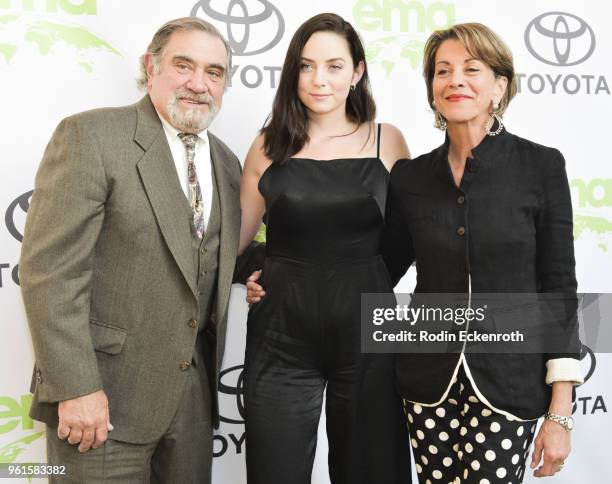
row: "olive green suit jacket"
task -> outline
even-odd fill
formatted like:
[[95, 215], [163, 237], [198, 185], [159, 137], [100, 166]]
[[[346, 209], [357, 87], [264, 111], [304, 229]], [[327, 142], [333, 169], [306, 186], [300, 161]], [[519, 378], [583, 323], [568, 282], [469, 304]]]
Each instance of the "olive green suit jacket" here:
[[[200, 318], [197, 281], [197, 256], [191, 236], [191, 209], [182, 190], [163, 128], [148, 95], [133, 106], [87, 111], [62, 120], [47, 147], [35, 181], [35, 189], [28, 212], [20, 265], [20, 280], [36, 358], [31, 416], [54, 426], [57, 422], [57, 402], [103, 389], [108, 397], [114, 439], [137, 443], [152, 442], [161, 436], [175, 414], [187, 376], [183, 362], [191, 362], [198, 329], [189, 321]], [[220, 205], [221, 219], [217, 285], [212, 317], [216, 328], [216, 370], [220, 369], [225, 341], [228, 301], [235, 267], [240, 227], [239, 183], [241, 168], [238, 159], [219, 139], [210, 134], [210, 147]], [[256, 266], [245, 264], [240, 278]]]

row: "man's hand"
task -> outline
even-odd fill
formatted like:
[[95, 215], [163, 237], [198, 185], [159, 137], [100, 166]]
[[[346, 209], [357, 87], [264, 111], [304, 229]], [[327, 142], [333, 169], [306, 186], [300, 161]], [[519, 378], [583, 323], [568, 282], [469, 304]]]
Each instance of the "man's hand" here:
[[62, 440], [67, 439], [69, 443], [74, 445], [79, 444], [78, 450], [83, 453], [93, 448], [101, 447], [107, 439], [108, 433], [113, 428], [109, 421], [108, 400], [103, 390], [99, 390], [93, 393], [72, 399], [60, 402], [58, 410], [59, 416], [58, 437]]
[[[533, 474], [536, 477], [552, 476], [561, 470], [567, 457], [570, 452], [570, 432], [566, 431], [560, 424], [546, 419], [542, 424], [534, 442], [535, 444], [530, 468], [535, 470]], [[542, 458], [543, 453], [543, 462], [541, 466], [537, 467]]]
[[252, 273], [248, 278], [246, 283], [247, 293], [246, 301], [250, 304], [248, 305], [258, 302], [265, 296], [265, 292], [262, 286], [256, 283], [261, 275], [261, 270]]

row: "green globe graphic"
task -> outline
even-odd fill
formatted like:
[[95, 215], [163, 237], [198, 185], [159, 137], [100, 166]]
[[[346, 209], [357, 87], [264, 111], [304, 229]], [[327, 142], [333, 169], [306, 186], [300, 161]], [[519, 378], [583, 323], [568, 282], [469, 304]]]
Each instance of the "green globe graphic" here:
[[610, 240], [610, 236], [612, 233], [612, 223], [607, 218], [587, 213], [576, 213], [574, 216], [574, 239], [577, 241], [583, 238], [589, 233], [595, 236], [597, 246], [601, 252], [608, 252]]
[[369, 65], [379, 64], [383, 68], [388, 78], [396, 67], [398, 63], [408, 63], [413, 70], [420, 69], [423, 56], [424, 41], [418, 36], [403, 34], [398, 34], [381, 38], [367, 43], [366, 48], [366, 58]]
[[103, 39], [80, 26], [60, 22], [55, 19], [48, 19], [35, 16], [23, 15], [5, 15], [0, 17], [0, 65], [3, 59], [9, 65], [23, 46], [29, 43], [34, 44], [39, 55], [46, 56], [51, 54], [62, 44], [74, 51], [76, 61], [79, 67], [89, 73], [93, 71], [97, 52], [105, 52], [122, 57], [120, 53]]

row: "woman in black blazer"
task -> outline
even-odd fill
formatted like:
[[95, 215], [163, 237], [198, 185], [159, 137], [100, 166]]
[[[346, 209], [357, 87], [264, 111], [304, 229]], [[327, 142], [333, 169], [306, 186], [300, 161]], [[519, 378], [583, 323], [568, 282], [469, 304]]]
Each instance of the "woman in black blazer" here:
[[[565, 324], [573, 324], [576, 292], [570, 195], [562, 153], [507, 133], [500, 118], [517, 90], [511, 52], [491, 30], [473, 22], [433, 33], [425, 46], [424, 67], [429, 103], [435, 113], [437, 127], [446, 130], [445, 144], [413, 160], [399, 160], [392, 171], [386, 213], [387, 228], [382, 248], [393, 283], [397, 283], [414, 261], [417, 268], [416, 293], [562, 293]], [[399, 390], [405, 401], [419, 482], [467, 482], [472, 483], [521, 482], [530, 445], [540, 416], [547, 415], [535, 441], [531, 468], [535, 470], [544, 454], [542, 465], [534, 471], [536, 476], [552, 475], [560, 470], [570, 448], [572, 386], [582, 382], [578, 361], [580, 347], [577, 337], [565, 353], [531, 354], [476, 354], [461, 352], [442, 354], [405, 354], [398, 357], [396, 369]]]

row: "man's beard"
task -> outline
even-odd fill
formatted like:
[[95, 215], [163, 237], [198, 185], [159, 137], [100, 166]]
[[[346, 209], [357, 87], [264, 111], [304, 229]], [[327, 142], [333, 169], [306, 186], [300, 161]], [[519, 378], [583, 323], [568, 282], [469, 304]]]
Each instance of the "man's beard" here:
[[[219, 111], [218, 107], [215, 105], [214, 100], [208, 93], [197, 94], [188, 89], [181, 88], [176, 90], [169, 102], [167, 107], [171, 122], [174, 127], [180, 131], [191, 133], [198, 133], [208, 128], [210, 124]], [[208, 112], [203, 112], [201, 106], [193, 105], [193, 107], [183, 108], [178, 105], [180, 99], [185, 99], [207, 104], [208, 108]]]

